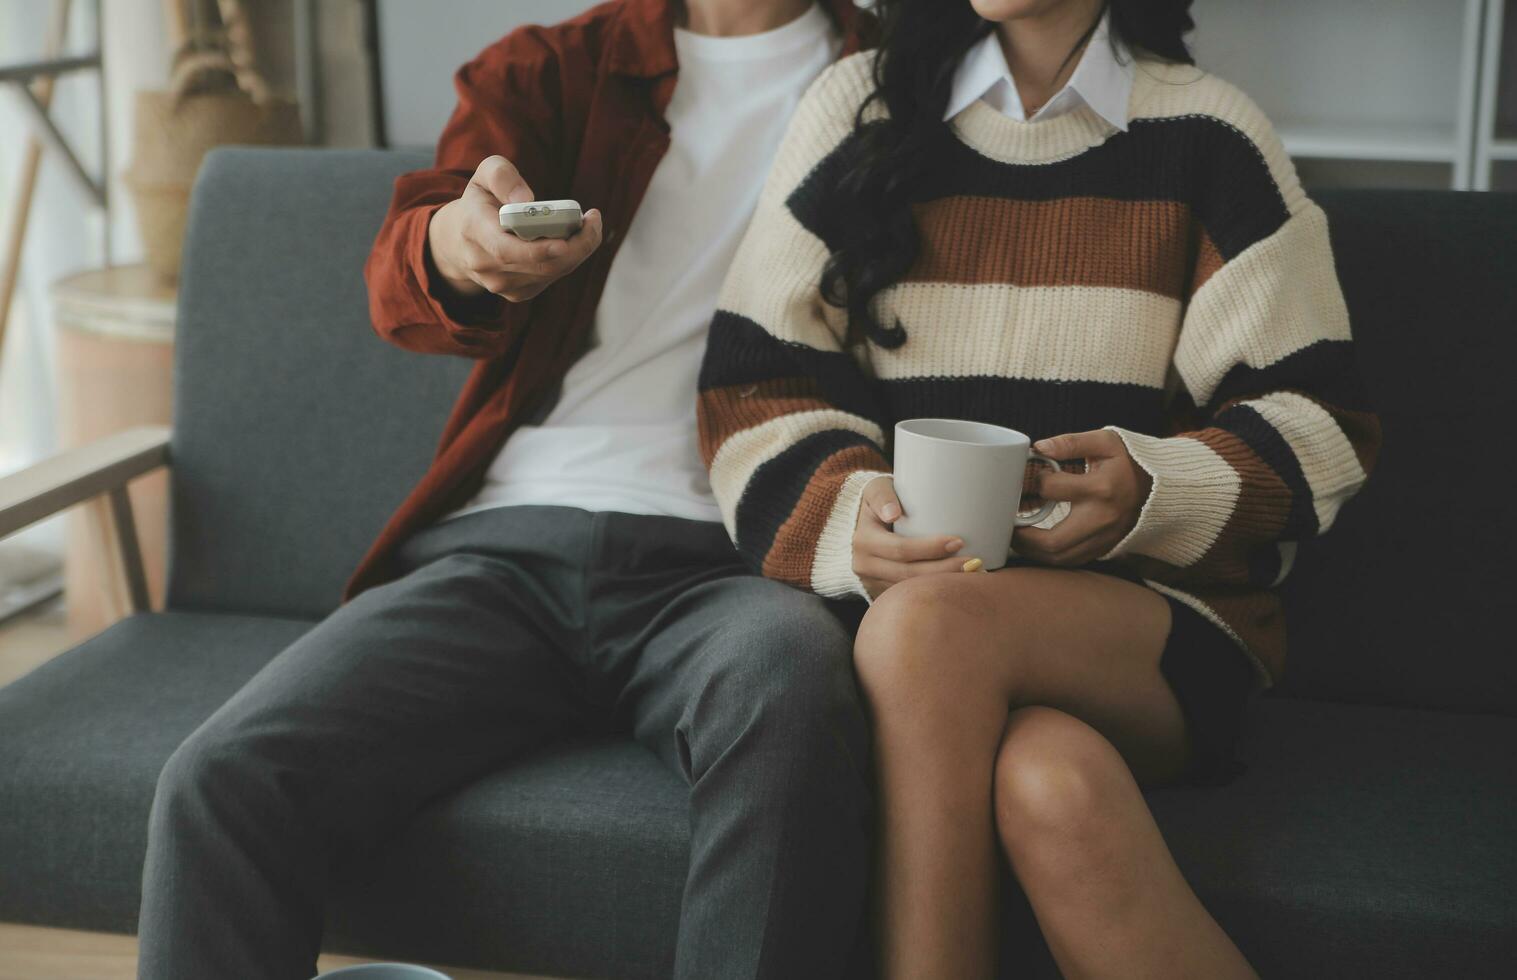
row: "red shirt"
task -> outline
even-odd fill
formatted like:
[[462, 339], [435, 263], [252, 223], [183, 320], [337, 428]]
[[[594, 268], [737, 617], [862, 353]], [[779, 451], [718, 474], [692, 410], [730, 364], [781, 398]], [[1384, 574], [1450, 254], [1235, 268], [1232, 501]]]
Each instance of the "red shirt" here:
[[[399, 177], [390, 206], [365, 268], [373, 327], [382, 338], [411, 351], [472, 357], [478, 361], [450, 414], [431, 467], [384, 528], [347, 584], [344, 600], [393, 577], [392, 556], [402, 540], [473, 498], [491, 461], [520, 422], [533, 414], [583, 351], [611, 263], [670, 139], [664, 115], [677, 75], [672, 0], [621, 0], [600, 5], [558, 26], [521, 28], [494, 44], [455, 74], [459, 102], [439, 141], [434, 168]], [[529, 302], [447, 303], [426, 248], [428, 223], [436, 209], [460, 196], [480, 161], [495, 153], [511, 159], [539, 199], [575, 199], [603, 211], [605, 235], [601, 248], [576, 270]], [[844, 55], [860, 48], [859, 30], [865, 23], [851, 0], [826, 0], [845, 32]]]

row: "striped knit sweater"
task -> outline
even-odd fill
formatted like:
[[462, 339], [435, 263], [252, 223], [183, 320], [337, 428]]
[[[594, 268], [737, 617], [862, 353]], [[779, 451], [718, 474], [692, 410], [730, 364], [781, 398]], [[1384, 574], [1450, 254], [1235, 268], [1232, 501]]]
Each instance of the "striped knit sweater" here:
[[1325, 216], [1303, 193], [1288, 157], [1260, 109], [1230, 84], [1193, 68], [1139, 60], [1127, 133], [1116, 130], [1087, 107], [1038, 123], [1013, 121], [979, 101], [954, 118], [915, 213], [922, 249], [908, 276], [875, 299], [880, 322], [905, 328], [900, 346], [848, 345], [845, 313], [820, 296], [820, 277], [841, 220], [825, 206], [851, 147], [854, 114], [872, 88], [867, 52], [841, 61], [819, 79], [798, 110], [721, 296], [700, 378], [701, 444], [728, 530], [743, 555], [766, 575], [827, 596], [865, 595], [852, 566], [851, 543], [864, 483], [890, 469], [888, 438], [896, 421], [914, 417], [960, 417], [1012, 426], [1035, 438], [1105, 427], [1117, 433], [1154, 482], [1135, 527], [1106, 557], [1131, 563], [1150, 587], [1186, 603], [1223, 628], [1252, 657], [1264, 684], [1277, 677], [1284, 661], [1284, 624], [1274, 588], [1289, 570], [1296, 541], [1324, 532], [1365, 479], [1379, 445], [1379, 427], [1354, 384], [1348, 315], [1336, 277]]

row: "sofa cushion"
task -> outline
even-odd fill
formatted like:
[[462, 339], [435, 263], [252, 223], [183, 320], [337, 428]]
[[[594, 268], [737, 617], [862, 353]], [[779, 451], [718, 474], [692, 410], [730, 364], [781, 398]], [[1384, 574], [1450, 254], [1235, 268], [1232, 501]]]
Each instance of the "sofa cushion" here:
[[[1509, 896], [1516, 877], [1517, 719], [1267, 698], [1255, 704], [1243, 752], [1249, 771], [1223, 789], [1169, 789], [1149, 794], [1167, 841], [1204, 900], [1266, 976], [1496, 977], [1517, 958], [1517, 906]], [[635, 743], [615, 740], [565, 744], [503, 769], [427, 807], [363, 866], [340, 869], [329, 910], [329, 949], [562, 976], [666, 977], [670, 971], [688, 846], [684, 785]], [[146, 820], [158, 771], [178, 743], [309, 623], [225, 615], [170, 613], [132, 617], [0, 690], [0, 920], [127, 932], [135, 930]]]
[[306, 622], [227, 616], [164, 614], [132, 616], [0, 689], [0, 920], [135, 933], [148, 813], [159, 770], [180, 742], [277, 652], [309, 628]]
[[[684, 783], [633, 741], [617, 740], [563, 745], [501, 770], [426, 809], [367, 865], [340, 870], [330, 903], [328, 949], [562, 975], [667, 976], [670, 971], [688, 847]], [[0, 689], [0, 921], [135, 933], [147, 820], [158, 773], [176, 746], [266, 662], [311, 626], [309, 622], [207, 614], [170, 613], [134, 616]]]
[[1517, 877], [1517, 719], [1267, 698], [1256, 703], [1242, 752], [1250, 768], [1239, 780], [1219, 789], [1170, 789], [1148, 794], [1174, 856], [1211, 910], [1264, 976], [1302, 978], [1336, 976], [1399, 978], [1506, 976], [1517, 958], [1517, 904], [1511, 896]]
[[[1168, 788], [1146, 794], [1174, 858], [1204, 903], [1262, 976], [1301, 979], [1349, 977], [1404, 980], [1444, 977], [1483, 980], [1509, 977], [1517, 956], [1517, 903], [1510, 897], [1517, 874], [1517, 766], [1517, 719], [1347, 705], [1269, 697], [1254, 703], [1241, 752], [1248, 766], [1242, 777], [1220, 788]], [[1001, 976], [1057, 980], [1058, 974], [1024, 898], [1011, 890], [1003, 930]]]
[[687, 788], [653, 754], [629, 739], [581, 741], [550, 748], [428, 806], [365, 867], [345, 870], [330, 904], [327, 948], [386, 957], [562, 977], [666, 978], [672, 975], [688, 853]]
[[1517, 389], [1508, 376], [1517, 356], [1517, 277], [1512, 271], [1517, 230], [1517, 194], [1362, 191], [1334, 191], [1318, 195], [1329, 217], [1336, 264], [1352, 317], [1360, 376], [1384, 427], [1384, 447], [1376, 472], [1326, 536], [1303, 544], [1285, 588], [1289, 650], [1283, 688], [1313, 698], [1517, 714], [1517, 661], [1506, 613], [1513, 581], [1507, 558], [1517, 544], [1517, 500], [1487, 461], [1501, 456], [1501, 445], [1491, 440], [1517, 412]]

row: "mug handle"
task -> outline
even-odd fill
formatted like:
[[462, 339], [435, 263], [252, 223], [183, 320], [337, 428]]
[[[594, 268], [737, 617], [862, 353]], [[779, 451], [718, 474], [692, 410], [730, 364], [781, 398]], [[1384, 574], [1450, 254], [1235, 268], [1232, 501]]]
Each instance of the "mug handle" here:
[[[1015, 516], [1014, 523], [1015, 527], [1023, 527], [1036, 524], [1046, 519], [1058, 505], [1059, 501], [1045, 501], [1044, 505], [1034, 514], [1026, 516]], [[1036, 453], [1030, 453], [1029, 460], [1048, 464], [1056, 472], [1062, 472], [1062, 468], [1056, 460]]]

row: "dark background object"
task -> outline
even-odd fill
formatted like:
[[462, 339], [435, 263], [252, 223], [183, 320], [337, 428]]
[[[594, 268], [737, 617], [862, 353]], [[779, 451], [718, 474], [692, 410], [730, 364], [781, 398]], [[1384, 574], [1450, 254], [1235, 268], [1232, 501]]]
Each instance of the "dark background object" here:
[[1376, 472], [1326, 536], [1303, 544], [1285, 588], [1289, 652], [1282, 692], [1309, 698], [1517, 714], [1517, 563], [1517, 488], [1510, 436], [1517, 419], [1517, 194], [1333, 191], [1316, 195], [1328, 213], [1338, 271], [1351, 310], [1360, 374], [1384, 427], [1384, 447]]

